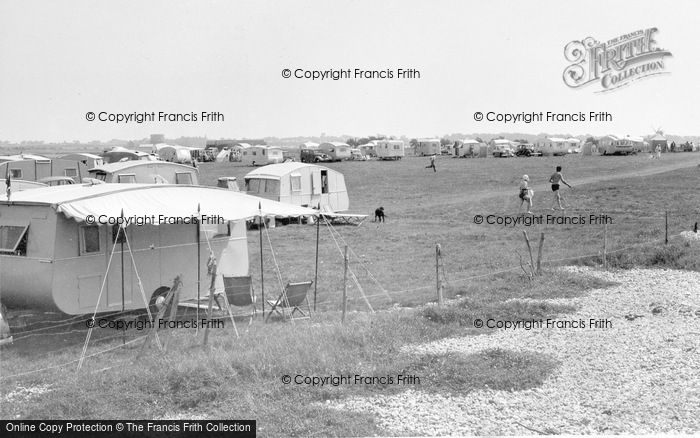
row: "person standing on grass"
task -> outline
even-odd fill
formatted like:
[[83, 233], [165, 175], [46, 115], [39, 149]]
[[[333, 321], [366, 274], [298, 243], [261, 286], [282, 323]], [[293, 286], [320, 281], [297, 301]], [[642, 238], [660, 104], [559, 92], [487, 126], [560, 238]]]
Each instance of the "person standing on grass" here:
[[655, 153], [656, 151], [656, 159], [660, 159], [661, 155], [661, 147], [662, 146], [658, 145], [656, 147]]
[[563, 176], [561, 172], [562, 168], [561, 166], [556, 166], [556, 172], [550, 177], [549, 181], [551, 185], [553, 193], [553, 197], [552, 210], [555, 210], [554, 206], [555, 202], [558, 206], [559, 210], [564, 210], [561, 204], [561, 197], [559, 191], [560, 187], [560, 183], [564, 184], [573, 190], [573, 187], [569, 183], [565, 181]]
[[436, 169], [435, 162], [436, 156], [434, 153], [430, 158], [430, 165], [425, 167], [428, 168], [432, 168], [436, 173]]
[[524, 202], [528, 202], [527, 214], [532, 214], [531, 210], [532, 208], [532, 197], [534, 193], [528, 186], [529, 180], [529, 175], [523, 175], [519, 188], [520, 190], [519, 197], [521, 201], [519, 208], [519, 213]]

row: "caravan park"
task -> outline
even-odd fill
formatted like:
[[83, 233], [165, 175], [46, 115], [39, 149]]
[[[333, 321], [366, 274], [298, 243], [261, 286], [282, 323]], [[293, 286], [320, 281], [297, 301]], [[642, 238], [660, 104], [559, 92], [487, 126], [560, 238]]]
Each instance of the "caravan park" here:
[[104, 2], [31, 0], [0, 2], [0, 429], [2, 438], [87, 437], [342, 437], [700, 436], [700, 165], [698, 1], [678, 0], [669, 5], [654, 0], [566, 2], [559, 0], [482, 2], [407, 0], [370, 1], [173, 0]]
[[[177, 168], [194, 169], [188, 165], [143, 160], [143, 166], [177, 167], [165, 184], [149, 184], [152, 174], [127, 171], [139, 180], [98, 183], [16, 191], [13, 203], [0, 198], [0, 219], [16, 224], [31, 216], [30, 231], [46, 224], [40, 239], [30, 234], [26, 251], [43, 250], [24, 260], [2, 255], [0, 294], [6, 306], [14, 342], [2, 347], [2, 417], [12, 418], [256, 419], [260, 436], [322, 436], [623, 433], [629, 430], [693, 433], [700, 429], [691, 407], [696, 401], [697, 342], [691, 333], [700, 330], [700, 302], [697, 298], [700, 245], [692, 226], [698, 221], [700, 153], [664, 151], [659, 160], [650, 152], [614, 155], [574, 153], [501, 159], [489, 154], [464, 154], [463, 148], [437, 156], [434, 173], [427, 158], [409, 148], [403, 160], [349, 160], [312, 164], [293, 162], [263, 166], [228, 160], [200, 162], [187, 181], [179, 181]], [[217, 212], [233, 221], [227, 230], [183, 225], [126, 228], [126, 250], [112, 227], [95, 236], [102, 251], [95, 261], [83, 223], [87, 214], [104, 211], [115, 217], [162, 209], [167, 215], [175, 204], [182, 211]], [[249, 277], [254, 304], [225, 311], [226, 278]], [[553, 211], [548, 179], [558, 165], [574, 189], [562, 189], [566, 211]], [[275, 308], [289, 284], [307, 284], [298, 313]], [[534, 190], [532, 216], [522, 215], [516, 189], [523, 173]], [[328, 206], [314, 211], [314, 185], [328, 179]], [[146, 307], [170, 322], [168, 327], [150, 331], [142, 313]], [[664, 381], [654, 392], [654, 405], [638, 393], [638, 381]], [[98, 166], [90, 175], [108, 175], [138, 160]], [[179, 289], [178, 306], [158, 307], [170, 289]], [[217, 254], [218, 274], [212, 275], [208, 247]], [[222, 178], [236, 185], [237, 191], [215, 188]], [[99, 290], [104, 277], [107, 298], [83, 295]], [[385, 222], [374, 222], [374, 210], [384, 206]], [[535, 324], [527, 329], [504, 328], [503, 323]], [[125, 267], [129, 305], [123, 310], [124, 272]], [[232, 213], [244, 198], [250, 213]], [[56, 291], [79, 291], [71, 302]], [[74, 285], [68, 277], [74, 266], [81, 268]], [[53, 283], [40, 280], [53, 265]], [[114, 249], [114, 264], [105, 268], [109, 249]], [[572, 386], [579, 401], [569, 410]], [[31, 299], [15, 292], [32, 287]], [[571, 326], [572, 321], [586, 321], [587, 329]], [[105, 324], [88, 329], [92, 317]], [[38, 242], [53, 241], [52, 247], [37, 247]], [[632, 390], [628, 399], [615, 394]], [[342, 221], [344, 214], [360, 221]]]

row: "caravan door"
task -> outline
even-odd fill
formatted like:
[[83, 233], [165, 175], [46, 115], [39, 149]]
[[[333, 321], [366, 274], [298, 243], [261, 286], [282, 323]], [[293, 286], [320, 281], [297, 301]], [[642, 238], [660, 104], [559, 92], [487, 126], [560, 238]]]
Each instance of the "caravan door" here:
[[51, 160], [35, 160], [35, 181], [38, 181], [43, 178], [52, 177], [52, 164]]
[[309, 208], [318, 208], [319, 204], [321, 201], [322, 186], [321, 173], [321, 169], [313, 169], [310, 174], [311, 178], [311, 197], [309, 205]]

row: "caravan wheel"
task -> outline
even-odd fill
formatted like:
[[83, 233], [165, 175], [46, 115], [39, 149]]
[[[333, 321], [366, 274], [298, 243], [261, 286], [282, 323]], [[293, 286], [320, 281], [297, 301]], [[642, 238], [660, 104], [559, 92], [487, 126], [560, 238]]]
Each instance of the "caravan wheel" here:
[[[171, 288], [163, 286], [157, 289], [153, 293], [149, 302], [149, 311], [150, 309], [152, 319], [155, 319], [160, 309], [165, 301], [167, 295]], [[165, 310], [163, 314], [165, 316], [169, 316], [172, 306], [172, 302]]]

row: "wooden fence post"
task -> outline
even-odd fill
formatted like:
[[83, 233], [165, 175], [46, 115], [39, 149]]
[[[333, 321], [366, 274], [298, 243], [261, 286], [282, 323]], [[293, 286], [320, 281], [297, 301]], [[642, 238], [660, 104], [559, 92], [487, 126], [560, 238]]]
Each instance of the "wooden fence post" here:
[[607, 270], [607, 220], [604, 224], [603, 254], [603, 266], [604, 270]]
[[534, 261], [530, 242], [527, 234], [525, 230], [523, 230], [523, 234], [525, 239], [529, 254], [530, 260], [530, 272], [534, 274], [535, 265]]
[[668, 211], [665, 211], [665, 244], [668, 244]]
[[537, 266], [536, 271], [537, 275], [541, 275], [541, 264], [543, 245], [545, 237], [543, 231], [540, 236], [538, 251], [537, 262]]

